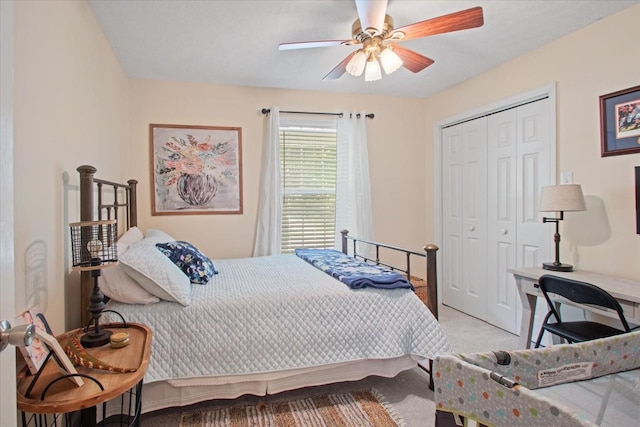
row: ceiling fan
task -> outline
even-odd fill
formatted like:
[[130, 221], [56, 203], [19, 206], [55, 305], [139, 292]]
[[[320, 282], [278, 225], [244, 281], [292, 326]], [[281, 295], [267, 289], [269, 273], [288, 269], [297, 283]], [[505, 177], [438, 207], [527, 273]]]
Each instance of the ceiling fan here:
[[372, 81], [382, 79], [381, 65], [387, 75], [402, 67], [416, 73], [433, 64], [434, 60], [399, 45], [398, 42], [444, 33], [479, 27], [484, 23], [482, 7], [476, 7], [411, 24], [398, 28], [393, 28], [393, 19], [386, 13], [388, 0], [355, 0], [358, 16], [352, 27], [352, 39], [344, 40], [329, 40], [283, 43], [279, 44], [279, 50], [286, 50], [344, 45], [362, 45], [359, 49], [351, 53], [323, 78], [323, 80], [338, 79], [346, 72], [357, 77], [365, 73], [365, 81]]

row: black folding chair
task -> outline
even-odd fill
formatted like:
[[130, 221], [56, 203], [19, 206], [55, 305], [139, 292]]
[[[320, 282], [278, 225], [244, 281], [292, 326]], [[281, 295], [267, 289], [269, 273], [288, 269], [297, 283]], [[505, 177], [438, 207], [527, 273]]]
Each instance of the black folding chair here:
[[[617, 300], [606, 291], [592, 284], [551, 275], [542, 275], [539, 280], [539, 286], [548, 304], [549, 310], [545, 317], [534, 348], [539, 347], [545, 331], [561, 337], [570, 343], [587, 341], [621, 334], [632, 331], [624, 316], [622, 308]], [[576, 303], [612, 310], [616, 312], [622, 325], [622, 329], [617, 328], [601, 323], [585, 320], [563, 322], [561, 316], [549, 294], [554, 294]]]

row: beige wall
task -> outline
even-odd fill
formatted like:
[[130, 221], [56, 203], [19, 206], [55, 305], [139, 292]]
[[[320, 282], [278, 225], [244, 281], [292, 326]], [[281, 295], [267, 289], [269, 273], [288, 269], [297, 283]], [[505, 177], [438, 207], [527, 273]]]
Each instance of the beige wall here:
[[[612, 232], [602, 243], [578, 246], [575, 251], [565, 235], [563, 253], [581, 267], [640, 279], [640, 268], [634, 260], [639, 248], [635, 230], [633, 172], [640, 154], [600, 158], [599, 144], [598, 96], [638, 84], [640, 65], [637, 45], [629, 41], [640, 39], [640, 6], [631, 8], [427, 100], [236, 87], [128, 79], [104, 37], [87, 4], [75, 1], [23, 1], [15, 3], [15, 208], [16, 312], [34, 302], [47, 303], [46, 313], [56, 331], [75, 325], [76, 318], [65, 317], [65, 308], [77, 302], [77, 274], [69, 274], [68, 222], [79, 220], [76, 166], [88, 163], [98, 168], [100, 178], [112, 180], [138, 179], [140, 183], [140, 226], [145, 229], [156, 227], [196, 244], [213, 257], [249, 256], [253, 245], [264, 118], [257, 111], [276, 104], [280, 109], [321, 111], [362, 110], [376, 114], [376, 119], [367, 121], [373, 192], [373, 211], [377, 240], [418, 249], [435, 238], [432, 221], [432, 174], [433, 122], [523, 92], [556, 82], [558, 93], [558, 171], [573, 171], [574, 181], [582, 184], [586, 194], [602, 199]], [[213, 125], [243, 127], [244, 214], [156, 217], [150, 215], [148, 124], [153, 123]]]
[[[424, 198], [425, 169], [422, 160], [425, 156], [422, 100], [384, 97], [224, 86], [145, 80], [131, 80], [130, 91], [131, 144], [130, 175], [140, 182], [139, 222], [142, 229], [161, 228], [176, 238], [190, 241], [210, 256], [220, 258], [250, 256], [253, 248], [258, 201], [264, 117], [258, 112], [264, 107], [277, 106], [282, 110], [335, 112], [348, 110], [363, 111], [376, 114], [373, 120], [367, 119], [372, 190], [373, 213], [376, 238], [398, 245], [404, 245], [419, 250], [424, 244], [426, 217]], [[198, 215], [150, 216], [149, 123], [242, 127], [244, 210], [243, 215]]]
[[[640, 39], [640, 5], [612, 16], [443, 92], [426, 100], [425, 118], [427, 149], [426, 163], [430, 166], [433, 156], [433, 129], [436, 122], [533, 89], [555, 83], [557, 91], [557, 173], [572, 171], [574, 183], [580, 183], [591, 208], [588, 213], [569, 213], [561, 227], [561, 260], [573, 264], [582, 269], [640, 279], [640, 264], [637, 260], [640, 253], [640, 236], [636, 234], [635, 209], [634, 166], [640, 165], [640, 153], [602, 158], [600, 152], [599, 96], [640, 84], [640, 45], [631, 41]], [[439, 207], [432, 197], [433, 176], [427, 175], [427, 213]], [[429, 222], [427, 236], [434, 236], [433, 224]], [[553, 226], [549, 224], [549, 240], [553, 238]], [[604, 211], [595, 209], [598, 202], [604, 205]]]
[[[122, 164], [128, 153], [128, 79], [86, 3], [75, 1], [15, 1], [15, 52], [14, 73], [15, 125], [14, 134], [15, 166], [15, 263], [16, 313], [35, 303], [46, 305], [46, 315], [55, 331], [60, 332], [78, 319], [65, 319], [65, 299], [67, 307], [79, 302], [78, 273], [69, 274], [68, 222], [79, 221], [77, 178], [76, 166], [90, 163], [106, 176], [115, 180], [124, 178], [126, 174]], [[79, 310], [66, 310], [78, 314]]]

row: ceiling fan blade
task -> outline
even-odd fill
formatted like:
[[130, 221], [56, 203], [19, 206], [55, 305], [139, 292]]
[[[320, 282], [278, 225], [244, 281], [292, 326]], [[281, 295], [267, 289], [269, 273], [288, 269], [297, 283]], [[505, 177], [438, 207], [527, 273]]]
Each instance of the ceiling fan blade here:
[[387, 9], [388, 0], [355, 0], [357, 10], [362, 29], [365, 30], [368, 28], [374, 28], [380, 31], [382, 30]]
[[338, 46], [344, 44], [350, 44], [351, 40], [322, 40], [320, 41], [313, 41], [297, 42], [283, 43], [279, 44], [279, 50], [290, 50], [308, 48], [327, 47]]
[[434, 18], [397, 28], [390, 34], [389, 38], [397, 38], [393, 36], [399, 32], [405, 33], [403, 38], [397, 37], [400, 40], [408, 40], [438, 34], [479, 27], [483, 25], [484, 21], [483, 16], [483, 11], [481, 7], [476, 7]]
[[358, 51], [354, 51], [344, 59], [322, 79], [325, 80], [334, 80], [340, 78], [346, 71], [347, 65], [351, 59]]
[[402, 59], [403, 63], [403, 67], [415, 73], [422, 71], [425, 68], [433, 64], [435, 61], [418, 53], [409, 49], [403, 47], [399, 45], [395, 44], [393, 47], [393, 51]]

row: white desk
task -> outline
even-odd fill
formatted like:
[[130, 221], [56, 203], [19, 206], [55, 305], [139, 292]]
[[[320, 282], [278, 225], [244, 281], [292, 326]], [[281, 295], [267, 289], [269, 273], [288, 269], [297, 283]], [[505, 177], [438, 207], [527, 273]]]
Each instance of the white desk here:
[[[522, 317], [519, 341], [519, 348], [531, 348], [531, 342], [534, 317], [538, 296], [544, 298], [537, 284], [539, 277], [546, 274], [587, 282], [597, 286], [607, 291], [621, 304], [626, 318], [629, 323], [640, 324], [640, 281], [618, 278], [597, 273], [583, 271], [563, 272], [551, 271], [536, 267], [522, 268], [509, 269], [508, 272], [513, 274], [522, 304]], [[617, 314], [608, 312], [598, 309], [580, 305], [580, 308], [592, 311], [603, 315], [617, 318]]]

